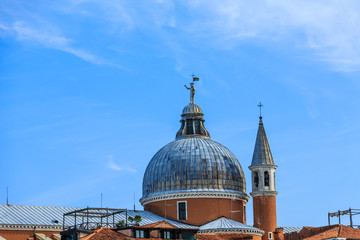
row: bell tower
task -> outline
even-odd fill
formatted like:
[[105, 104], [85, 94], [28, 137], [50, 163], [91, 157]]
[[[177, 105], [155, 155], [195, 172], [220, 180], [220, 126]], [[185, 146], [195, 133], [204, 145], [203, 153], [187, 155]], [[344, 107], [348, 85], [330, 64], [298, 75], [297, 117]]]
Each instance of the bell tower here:
[[253, 198], [253, 204], [254, 226], [265, 231], [262, 240], [269, 240], [274, 239], [273, 233], [277, 227], [276, 208], [276, 196], [278, 193], [275, 187], [275, 171], [277, 167], [274, 163], [262, 120], [261, 111], [262, 106], [260, 102], [260, 118], [256, 141], [251, 166], [249, 166], [252, 176], [252, 191], [250, 194]]

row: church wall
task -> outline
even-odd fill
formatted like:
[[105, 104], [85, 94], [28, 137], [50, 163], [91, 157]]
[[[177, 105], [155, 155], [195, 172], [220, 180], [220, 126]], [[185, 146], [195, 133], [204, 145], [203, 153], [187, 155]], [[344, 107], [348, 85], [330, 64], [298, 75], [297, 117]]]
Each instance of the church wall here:
[[[169, 219], [191, 224], [196, 225], [201, 225], [218, 218], [223, 216], [234, 220], [246, 224], [244, 217], [244, 207], [246, 203], [240, 200], [223, 199], [217, 198], [189, 198], [187, 199], [177, 199], [162, 201], [152, 202], [144, 205], [144, 210], [149, 211]], [[177, 220], [177, 201], [187, 201], [187, 220]]]

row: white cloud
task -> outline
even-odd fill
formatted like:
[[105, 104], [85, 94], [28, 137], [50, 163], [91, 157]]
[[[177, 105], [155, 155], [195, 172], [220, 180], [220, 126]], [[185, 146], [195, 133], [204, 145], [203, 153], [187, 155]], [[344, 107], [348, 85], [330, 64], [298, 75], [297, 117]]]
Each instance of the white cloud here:
[[51, 49], [55, 49], [72, 54], [88, 62], [96, 64], [107, 64], [107, 62], [100, 58], [84, 50], [75, 48], [70, 45], [71, 40], [63, 36], [58, 31], [51, 29], [39, 29], [29, 26], [23, 22], [15, 22], [13, 25], [7, 28], [9, 33], [11, 31], [16, 37], [20, 41], [26, 41], [35, 43]]
[[120, 166], [116, 163], [115, 162], [113, 158], [113, 155], [112, 155], [108, 157], [108, 162], [107, 167], [113, 170], [118, 171], [122, 171], [131, 172], [133, 173], [138, 172], [136, 170], [130, 167], [126, 166]]
[[195, 33], [211, 35], [219, 41], [238, 41], [250, 39], [260, 40], [270, 42], [287, 42], [300, 49], [311, 49], [319, 61], [325, 61], [334, 65], [336, 70], [345, 71], [360, 70], [360, 31], [357, 30], [360, 23], [360, 2], [353, 0], [341, 1], [337, 0], [317, 1], [307, 0], [299, 1], [277, 0], [256, 0], [252, 1], [238, 0], [210, 1], [199, 0], [197, 1], [189, 1], [187, 4], [192, 11], [196, 12], [199, 17], [193, 21], [191, 30]]
[[[186, 49], [186, 40], [204, 45], [210, 43], [211, 47], [230, 48], [244, 41], [259, 41], [267, 45], [278, 44], [297, 48], [301, 54], [329, 63], [335, 70], [344, 71], [360, 71], [360, 32], [357, 28], [360, 24], [360, 2], [356, 0], [304, 0], [300, 1], [278, 0], [225, 0], [221, 1], [213, 0], [197, 0], [169, 1], [158, 0], [133, 2], [129, 1], [95, 0], [68, 0], [64, 2], [54, 3], [48, 7], [48, 11], [58, 14], [65, 18], [70, 16], [94, 23], [101, 24], [108, 34], [100, 37], [109, 38], [114, 37], [115, 33], [134, 30], [151, 31], [162, 38], [164, 45], [179, 45], [180, 51]], [[37, 42], [46, 47], [60, 50], [74, 55], [86, 61], [98, 64], [109, 64], [108, 62], [82, 49], [74, 47], [73, 41], [63, 36], [61, 31], [57, 31], [47, 25], [50, 21], [33, 11], [23, 9], [17, 10], [21, 4], [10, 11], [9, 9], [3, 10], [9, 24], [0, 23], [0, 31], [15, 31], [19, 40]], [[165, 28], [173, 29], [170, 33]]]

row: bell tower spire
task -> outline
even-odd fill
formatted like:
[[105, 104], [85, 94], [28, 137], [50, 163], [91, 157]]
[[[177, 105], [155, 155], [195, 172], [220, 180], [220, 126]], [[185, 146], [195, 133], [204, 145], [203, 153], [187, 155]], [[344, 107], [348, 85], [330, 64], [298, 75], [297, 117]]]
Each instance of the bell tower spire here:
[[274, 239], [273, 234], [277, 226], [276, 209], [276, 196], [278, 193], [275, 186], [275, 171], [277, 167], [274, 163], [273, 157], [270, 148], [265, 131], [262, 119], [261, 110], [263, 106], [261, 103], [257, 106], [260, 108], [259, 125], [254, 150], [251, 166], [248, 166], [252, 174], [252, 191], [250, 194], [253, 198], [254, 226], [265, 231], [265, 233], [262, 238], [264, 240]]

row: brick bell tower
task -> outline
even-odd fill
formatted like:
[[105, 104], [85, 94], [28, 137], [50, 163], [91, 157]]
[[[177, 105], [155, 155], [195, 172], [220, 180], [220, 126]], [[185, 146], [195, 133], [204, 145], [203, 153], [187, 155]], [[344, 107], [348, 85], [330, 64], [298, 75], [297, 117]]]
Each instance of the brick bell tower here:
[[252, 191], [250, 194], [253, 198], [253, 204], [254, 226], [265, 231], [262, 240], [270, 240], [275, 238], [273, 233], [277, 227], [276, 206], [276, 196], [278, 193], [275, 187], [275, 171], [277, 167], [274, 163], [271, 152], [262, 121], [261, 110], [262, 106], [260, 102], [260, 118], [256, 141], [251, 165], [249, 168], [252, 174]]

